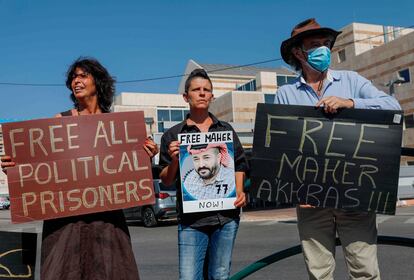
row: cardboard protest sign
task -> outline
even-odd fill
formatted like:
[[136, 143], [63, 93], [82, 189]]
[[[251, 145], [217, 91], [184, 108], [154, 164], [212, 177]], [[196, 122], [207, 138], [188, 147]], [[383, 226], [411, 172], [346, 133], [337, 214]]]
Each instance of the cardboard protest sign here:
[[211, 211], [229, 209], [234, 209], [234, 202], [236, 198], [236, 191], [234, 165], [233, 131], [221, 131], [219, 132], [180, 134], [177, 136], [180, 143], [179, 160], [183, 209], [184, 213]]
[[143, 148], [146, 134], [143, 112], [126, 112], [36, 120], [4, 124], [3, 129], [6, 154], [11, 156], [16, 163], [16, 167], [8, 169], [9, 190], [11, 199], [11, 212], [12, 222], [17, 223], [35, 220], [40, 220], [127, 208], [139, 205], [150, 204], [154, 202], [154, 195], [150, 160]]
[[4, 232], [0, 232], [0, 280], [9, 279], [25, 279], [27, 280], [34, 279], [35, 271], [37, 240], [37, 233]]
[[252, 195], [257, 198], [280, 203], [309, 204], [319, 207], [326, 207], [394, 214], [396, 205], [402, 133], [402, 111], [347, 109], [334, 114], [325, 114], [322, 108], [318, 109], [310, 106], [303, 106], [258, 104], [255, 127], [252, 164]]

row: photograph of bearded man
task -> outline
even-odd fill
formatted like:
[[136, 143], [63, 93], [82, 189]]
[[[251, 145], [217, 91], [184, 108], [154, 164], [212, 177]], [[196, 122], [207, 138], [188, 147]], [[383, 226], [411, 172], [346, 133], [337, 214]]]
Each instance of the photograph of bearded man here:
[[184, 200], [193, 200], [216, 199], [222, 198], [235, 197], [235, 186], [234, 169], [231, 164], [232, 158], [225, 143], [218, 143], [216, 144], [195, 144], [187, 146], [188, 157], [191, 157], [192, 164], [192, 168], [184, 172], [183, 172]]

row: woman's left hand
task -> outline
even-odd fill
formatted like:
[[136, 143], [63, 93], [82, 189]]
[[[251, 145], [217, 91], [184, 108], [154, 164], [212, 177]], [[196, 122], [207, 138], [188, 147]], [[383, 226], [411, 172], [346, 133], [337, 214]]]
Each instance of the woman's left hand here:
[[150, 158], [154, 157], [158, 152], [158, 147], [152, 139], [153, 138], [147, 137], [143, 146], [144, 150], [146, 151]]
[[242, 207], [246, 206], [247, 202], [246, 198], [246, 194], [243, 192], [241, 192], [237, 194], [237, 197], [235, 202], [234, 203], [235, 206], [239, 208]]

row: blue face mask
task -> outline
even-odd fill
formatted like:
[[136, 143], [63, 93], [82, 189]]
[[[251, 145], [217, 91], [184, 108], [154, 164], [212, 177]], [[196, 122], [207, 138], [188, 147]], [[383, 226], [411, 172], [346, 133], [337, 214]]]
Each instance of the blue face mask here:
[[321, 46], [321, 47], [316, 48], [306, 51], [308, 55], [308, 57], [307, 61], [311, 67], [320, 72], [323, 72], [327, 70], [330, 64], [331, 60], [331, 53], [329, 48], [325, 46]]

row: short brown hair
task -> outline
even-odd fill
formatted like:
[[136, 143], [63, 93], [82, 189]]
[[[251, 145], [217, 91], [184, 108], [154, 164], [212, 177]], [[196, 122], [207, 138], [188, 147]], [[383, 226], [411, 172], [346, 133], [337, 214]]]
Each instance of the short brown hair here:
[[207, 73], [204, 69], [194, 69], [189, 75], [185, 83], [185, 93], [188, 93], [191, 83], [192, 80], [196, 78], [201, 78], [205, 79], [209, 81], [212, 88], [213, 88], [212, 82], [211, 82], [210, 78]]

